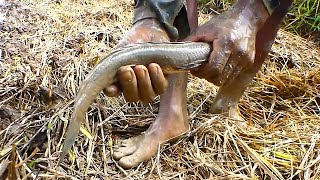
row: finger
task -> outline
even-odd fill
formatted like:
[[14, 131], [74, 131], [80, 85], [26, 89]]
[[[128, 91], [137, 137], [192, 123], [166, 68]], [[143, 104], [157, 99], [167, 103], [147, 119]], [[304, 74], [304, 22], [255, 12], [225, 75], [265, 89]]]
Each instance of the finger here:
[[[211, 58], [211, 54], [214, 53], [214, 50], [218, 51], [218, 47], [217, 46], [215, 50], [214, 47], [210, 54], [208, 61], [208, 63], [206, 63], [203, 65], [202, 65], [196, 69], [191, 71], [190, 71], [193, 75], [198, 77], [201, 78], [207, 79], [209, 76], [209, 74], [208, 73], [211, 68], [210, 66], [214, 63], [210, 61], [212, 60]], [[203, 40], [202, 36], [190, 36], [190, 37], [186, 39], [192, 41], [201, 41], [202, 38]], [[217, 42], [213, 42], [214, 45]], [[212, 76], [214, 76], [213, 74]]]
[[151, 80], [154, 90], [157, 95], [162, 95], [160, 94], [164, 93], [168, 86], [168, 84], [167, 80], [166, 80], [162, 70], [160, 66], [159, 65], [155, 63], [152, 63], [148, 65], [148, 69], [150, 76]]
[[116, 97], [120, 95], [121, 94], [121, 90], [119, 86], [115, 84], [113, 84], [109, 86], [103, 90], [104, 94], [109, 97]]
[[190, 35], [183, 40], [183, 41], [187, 41], [200, 42], [198, 41], [205, 42], [212, 42], [220, 36], [217, 35], [221, 33], [217, 33], [209, 24], [205, 24], [192, 31]]
[[130, 66], [123, 66], [125, 67], [121, 67], [118, 72], [118, 78], [122, 88], [125, 99], [129, 102], [137, 102], [139, 99], [138, 89], [137, 86], [137, 82], [135, 74], [133, 70]]
[[242, 72], [247, 64], [248, 63], [239, 62], [237, 66], [232, 70], [228, 77], [223, 84], [225, 86], [227, 86], [232, 83], [237, 76]]
[[196, 33], [189, 35], [188, 37], [183, 40], [184, 41], [191, 41], [195, 42], [199, 41], [200, 38], [196, 35]]
[[213, 42], [213, 49], [209, 57], [209, 59], [208, 64], [205, 65], [197, 71], [198, 77], [199, 75], [201, 76], [210, 82], [214, 83], [216, 85], [221, 85], [220, 79], [224, 68], [229, 58], [231, 53], [230, 46], [231, 46], [229, 42], [225, 42], [224, 40], [217, 40]]
[[231, 74], [232, 73], [234, 73], [234, 70], [239, 67], [237, 66], [243, 64], [241, 65], [247, 64], [245, 60], [244, 62], [241, 58], [240, 60], [241, 57], [234, 54], [231, 54], [230, 57], [223, 70], [221, 76], [220, 76], [218, 81], [222, 83], [220, 84], [224, 84]]
[[[228, 76], [224, 83], [224, 85], [227, 85], [231, 83], [241, 72], [246, 70], [246, 69], [251, 67], [254, 61], [255, 52], [253, 48], [249, 51], [243, 51], [240, 47], [238, 54], [238, 55], [229, 58], [235, 60], [233, 61], [238, 63], [236, 65], [232, 70], [228, 70], [230, 71], [225, 73], [229, 75]], [[237, 59], [237, 60], [234, 59], [238, 58]], [[227, 64], [226, 68], [228, 66]], [[227, 69], [226, 71], [228, 71]]]
[[147, 103], [152, 102], [156, 95], [153, 89], [149, 75], [148, 71], [146, 67], [142, 65], [137, 65], [136, 67], [135, 65], [134, 71], [136, 75], [138, 84], [138, 88], [140, 100], [145, 103]]

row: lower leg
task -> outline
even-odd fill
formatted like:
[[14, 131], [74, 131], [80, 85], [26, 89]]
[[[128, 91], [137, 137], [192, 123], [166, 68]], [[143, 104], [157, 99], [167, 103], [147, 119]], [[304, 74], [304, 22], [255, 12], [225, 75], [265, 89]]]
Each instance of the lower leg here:
[[268, 19], [264, 26], [261, 28], [257, 34], [255, 45], [255, 58], [254, 63], [251, 67], [244, 71], [240, 73], [236, 79], [227, 86], [222, 86], [219, 90], [210, 109], [210, 112], [215, 113], [229, 112], [229, 116], [232, 118], [241, 119], [239, 115], [238, 107], [238, 103], [246, 88], [247, 88], [257, 72], [259, 71], [263, 63], [267, 57], [275, 38], [281, 22], [287, 11], [291, 3], [288, 0], [276, 9], [274, 13]]
[[113, 157], [118, 160], [120, 165], [124, 168], [129, 168], [134, 167], [140, 164], [140, 163], [149, 159], [157, 153], [158, 146], [165, 142], [174, 138], [180, 135], [185, 132], [189, 129], [186, 104], [186, 94], [187, 76], [184, 72], [180, 74], [177, 74], [168, 76], [169, 86], [167, 90], [161, 97], [159, 112], [158, 116], [155, 121], [144, 134], [124, 141], [119, 144], [117, 148], [114, 149]]
[[218, 92], [215, 98], [214, 98], [212, 106], [210, 108], [209, 112], [212, 113], [218, 114], [219, 113], [229, 113], [229, 117], [239, 120], [241, 119], [238, 108], [238, 103], [244, 92], [246, 88], [247, 88], [254, 77], [256, 72], [254, 71], [252, 72], [244, 72], [240, 74], [229, 85], [223, 86], [220, 87]]

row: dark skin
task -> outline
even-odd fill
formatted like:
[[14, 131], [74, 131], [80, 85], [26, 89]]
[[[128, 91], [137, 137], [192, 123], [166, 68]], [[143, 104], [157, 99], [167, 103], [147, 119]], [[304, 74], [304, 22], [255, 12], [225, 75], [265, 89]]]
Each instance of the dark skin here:
[[[146, 67], [142, 65], [138, 65], [133, 68], [129, 66], [125, 66], [120, 68], [118, 72], [118, 79], [120, 83], [120, 86], [116, 85], [113, 85], [105, 89], [105, 94], [112, 97], [117, 96], [122, 92], [125, 98], [128, 102], [136, 102], [140, 100], [145, 103], [152, 102], [156, 95], [162, 94], [167, 88], [168, 84], [162, 71], [158, 64], [152, 63]], [[145, 19], [136, 23], [120, 42], [118, 44], [115, 48], [119, 48], [123, 46], [128, 44], [148, 42], [169, 42], [170, 40], [168, 35], [164, 29], [157, 20], [153, 19]]]
[[[158, 145], [183, 133], [188, 131], [189, 127], [187, 119], [186, 98], [186, 83], [187, 78], [186, 73], [168, 75], [166, 79], [159, 65], [153, 63], [146, 66], [139, 65], [132, 68], [128, 66], [120, 68], [118, 78], [122, 87], [120, 88], [116, 85], [109, 86], [105, 91], [109, 96], [119, 94], [121, 89], [127, 101], [132, 102], [139, 100], [150, 103], [157, 94], [161, 94], [161, 99], [158, 117], [145, 133], [139, 136], [125, 140], [119, 142], [117, 147], [115, 147], [113, 155], [114, 159], [119, 160], [119, 164], [124, 168], [130, 168], [136, 166], [143, 161], [150, 159], [157, 151]], [[158, 21], [155, 19], [145, 19], [136, 23], [130, 31], [125, 36], [118, 46], [122, 46], [129, 43], [146, 42], [165, 42], [169, 41], [169, 37]], [[172, 84], [168, 86], [168, 81]], [[152, 86], [150, 85], [152, 80]]]
[[[238, 111], [237, 104], [243, 93], [264, 61], [270, 49], [277, 32], [280, 24], [288, 9], [292, 1], [281, 1], [281, 7], [270, 18], [270, 16], [261, 1], [239, 0], [231, 10], [225, 12], [209, 21], [195, 30], [186, 40], [207, 42], [213, 44], [213, 50], [210, 55], [208, 62], [199, 69], [191, 72], [193, 75], [203, 78], [217, 85], [221, 86], [212, 106], [210, 112], [216, 113], [229, 112], [230, 117], [236, 119], [241, 120]], [[152, 101], [156, 95], [161, 95], [161, 102], [158, 117], [147, 131], [143, 135], [120, 142], [113, 155], [122, 167], [127, 168], [135, 167], [140, 163], [149, 159], [157, 153], [158, 145], [180, 135], [189, 129], [187, 116], [186, 103], [186, 74], [178, 74], [165, 77], [161, 69], [158, 65], [153, 63], [147, 66], [125, 67], [120, 68], [118, 75], [120, 86], [114, 85], [107, 88], [105, 93], [110, 96], [118, 96], [122, 91], [127, 101], [132, 102], [141, 101], [146, 103]], [[168, 35], [156, 19], [146, 19], [138, 22], [133, 27], [125, 36], [118, 46], [139, 42], [151, 42], [149, 41], [162, 42], [169, 41]]]
[[[195, 71], [190, 72], [199, 78], [203, 78], [215, 84], [220, 86], [226, 83], [229, 78], [229, 82], [236, 77], [240, 72], [254, 63], [255, 45], [255, 40], [257, 33], [269, 16], [268, 12], [261, 1], [256, 1], [249, 3], [245, 0], [239, 0], [234, 8], [219, 15], [198, 28], [185, 40], [187, 41], [204, 42], [213, 43], [213, 50], [211, 53], [207, 64]], [[159, 94], [155, 88], [153, 91], [144, 91], [145, 97], [137, 97], [136, 92], [137, 92], [135, 82], [149, 81], [146, 79], [152, 79], [152, 70], [147, 74], [151, 75], [146, 78], [138, 78], [141, 76], [132, 77], [131, 82], [120, 87], [106, 91], [107, 95], [112, 96], [113, 94], [118, 95], [116, 92], [121, 92], [121, 87], [124, 91], [124, 95], [129, 102], [135, 102], [139, 100], [143, 102], [147, 103], [157, 95], [159, 95], [163, 92], [162, 88]], [[130, 38], [126, 36], [120, 44], [128, 44], [137, 42], [135, 38], [139, 37], [146, 32], [140, 31], [142, 32], [135, 31], [135, 33], [130, 34]], [[153, 89], [152, 85], [166, 84], [166, 80], [161, 78], [157, 78], [142, 89]], [[125, 69], [127, 70], [120, 69], [118, 77], [121, 84], [123, 79], [128, 82], [128, 79], [122, 78], [130, 71], [133, 75], [134, 73], [133, 69]], [[140, 70], [136, 70], [136, 74], [140, 74]], [[123, 89], [130, 89], [130, 91], [126, 91]], [[160, 75], [163, 71], [159, 71]], [[139, 69], [143, 66], [138, 66]], [[147, 69], [145, 66], [143, 69]]]
[[[255, 41], [257, 33], [267, 19], [269, 15], [261, 1], [257, 1], [248, 5], [244, 0], [238, 1], [238, 5], [237, 7], [223, 13], [217, 17], [212, 19], [194, 31], [186, 40], [198, 42], [207, 42], [213, 44], [213, 50], [210, 55], [208, 63], [196, 71], [193, 71], [192, 74], [200, 78], [203, 78], [219, 86], [224, 85], [231, 82], [240, 72], [249, 67], [254, 63], [255, 47]], [[243, 10], [243, 8], [249, 8], [253, 10]], [[261, 10], [256, 11], [254, 7]]]

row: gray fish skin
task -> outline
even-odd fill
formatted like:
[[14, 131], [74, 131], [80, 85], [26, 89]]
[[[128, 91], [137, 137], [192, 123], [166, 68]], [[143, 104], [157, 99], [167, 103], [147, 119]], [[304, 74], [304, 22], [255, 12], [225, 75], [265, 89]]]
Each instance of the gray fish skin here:
[[79, 132], [81, 123], [84, 122], [86, 113], [92, 103], [102, 90], [115, 82], [117, 71], [121, 66], [132, 65], [147, 65], [151, 63], [156, 63], [168, 73], [190, 70], [197, 68], [206, 62], [212, 49], [209, 44], [200, 42], [176, 42], [174, 43], [150, 43], [136, 44], [125, 46], [124, 48], [118, 49], [112, 52], [101, 61], [87, 76], [81, 85], [74, 104], [74, 110], [66, 134], [66, 136], [59, 163], [63, 160], [73, 144]]

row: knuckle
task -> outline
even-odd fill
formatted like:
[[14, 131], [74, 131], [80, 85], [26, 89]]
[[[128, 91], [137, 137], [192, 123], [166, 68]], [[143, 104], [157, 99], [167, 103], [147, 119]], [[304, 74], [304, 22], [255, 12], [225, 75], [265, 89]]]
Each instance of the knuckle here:
[[247, 44], [249, 43], [240, 43], [237, 47], [237, 52], [240, 58], [241, 58], [248, 64], [252, 64], [254, 62], [255, 52], [254, 47], [253, 47], [249, 45]]
[[122, 73], [127, 70], [127, 67], [125, 66], [121, 66], [118, 71], [119, 74]]
[[252, 65], [254, 63], [255, 57], [255, 51], [252, 51], [249, 55], [249, 61], [250, 59], [249, 63]]
[[142, 65], [137, 65], [136, 67], [135, 65], [134, 72], [136, 76], [139, 80], [137, 81], [145, 81], [146, 78], [148, 78], [148, 71], [146, 67]]
[[234, 38], [231, 36], [225, 36], [224, 40], [221, 42], [226, 46], [228, 46], [229, 44], [229, 46], [234, 44]]
[[119, 75], [119, 76], [118, 78], [120, 82], [124, 89], [125, 88], [128, 86], [133, 86], [130, 84], [134, 83], [131, 81], [133, 80], [131, 75], [129, 74], [131, 73], [127, 73]]
[[249, 49], [250, 49], [247, 43], [243, 42], [240, 42], [236, 44], [235, 49], [236, 47], [236, 51], [240, 56], [244, 56], [248, 54], [249, 53]]
[[248, 64], [252, 64], [254, 62], [254, 58], [255, 54], [254, 51], [251, 51], [247, 49], [249, 48], [245, 48], [241, 46], [237, 48], [238, 53], [237, 51], [239, 57]]
[[244, 46], [239, 46], [237, 49], [239, 55], [242, 56], [247, 56], [248, 54], [247, 48], [243, 47]]

